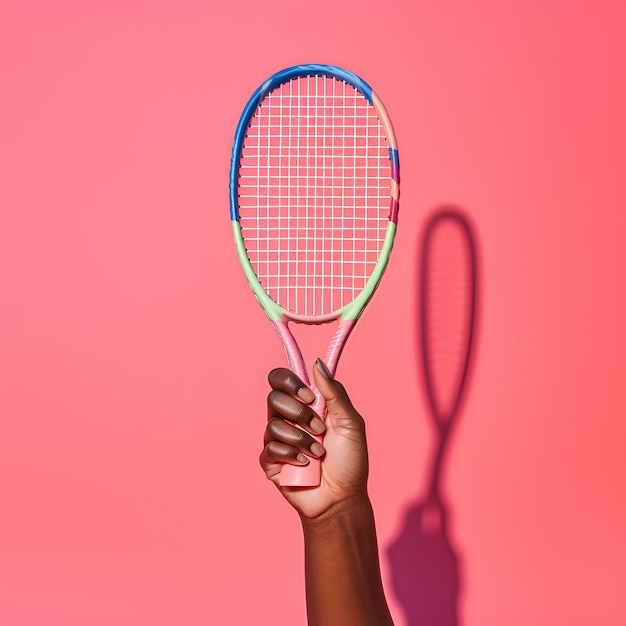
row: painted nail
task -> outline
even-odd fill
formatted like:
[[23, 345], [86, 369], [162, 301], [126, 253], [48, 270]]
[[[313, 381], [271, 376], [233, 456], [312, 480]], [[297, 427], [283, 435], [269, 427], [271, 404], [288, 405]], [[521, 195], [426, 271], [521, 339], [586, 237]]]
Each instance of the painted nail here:
[[305, 454], [301, 453], [299, 453], [296, 458], [297, 461], [304, 464], [308, 464], [310, 460]]
[[324, 362], [319, 358], [318, 358], [316, 362], [317, 362], [318, 368], [320, 372], [326, 378], [331, 380], [334, 378], [333, 377], [330, 371]]
[[309, 404], [315, 400], [315, 395], [313, 391], [309, 387], [303, 386], [297, 392], [298, 397], [303, 401], [308, 404]]
[[321, 457], [325, 452], [323, 445], [316, 441], [310, 446], [310, 450], [313, 455], [317, 457]]
[[322, 434], [326, 429], [324, 422], [320, 418], [316, 416], [317, 417], [313, 417], [309, 425], [310, 430], [315, 434]]

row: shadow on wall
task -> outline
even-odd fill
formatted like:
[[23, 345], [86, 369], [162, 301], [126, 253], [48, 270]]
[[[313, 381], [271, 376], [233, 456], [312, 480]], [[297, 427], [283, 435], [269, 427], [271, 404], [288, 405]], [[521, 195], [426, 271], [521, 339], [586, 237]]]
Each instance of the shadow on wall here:
[[418, 256], [420, 280], [417, 307], [418, 341], [417, 348], [421, 381], [429, 412], [435, 427], [435, 443], [431, 458], [425, 494], [408, 508], [400, 534], [387, 549], [394, 593], [404, 609], [409, 626], [458, 626], [461, 621], [459, 615], [459, 595], [462, 585], [462, 568], [457, 549], [450, 543], [449, 530], [453, 515], [450, 503], [445, 501], [441, 488], [444, 465], [451, 434], [458, 420], [467, 390], [476, 338], [477, 286], [477, 254], [474, 230], [464, 212], [453, 206], [437, 209], [428, 220], [419, 243]]

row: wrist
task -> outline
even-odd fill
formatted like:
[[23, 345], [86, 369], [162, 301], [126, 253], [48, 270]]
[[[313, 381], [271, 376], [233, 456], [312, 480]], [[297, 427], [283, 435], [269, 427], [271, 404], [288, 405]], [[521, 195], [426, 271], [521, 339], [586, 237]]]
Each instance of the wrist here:
[[329, 527], [340, 525], [348, 525], [355, 520], [367, 519], [374, 516], [370, 500], [366, 492], [349, 496], [331, 505], [328, 509], [317, 515], [310, 517], [300, 514], [302, 524], [305, 531], [314, 531], [318, 529], [327, 531]]

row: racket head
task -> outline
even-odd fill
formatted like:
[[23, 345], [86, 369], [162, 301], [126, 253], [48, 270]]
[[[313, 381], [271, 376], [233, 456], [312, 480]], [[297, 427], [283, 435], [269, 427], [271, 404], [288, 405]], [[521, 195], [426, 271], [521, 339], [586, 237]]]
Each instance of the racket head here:
[[235, 243], [242, 268], [257, 299], [271, 320], [323, 323], [336, 319], [356, 320], [373, 294], [387, 265], [396, 230], [399, 204], [399, 164], [396, 138], [388, 115], [381, 101], [369, 85], [355, 74], [335, 66], [311, 64], [289, 67], [273, 75], [256, 90], [246, 105], [236, 129], [230, 168], [230, 213]]

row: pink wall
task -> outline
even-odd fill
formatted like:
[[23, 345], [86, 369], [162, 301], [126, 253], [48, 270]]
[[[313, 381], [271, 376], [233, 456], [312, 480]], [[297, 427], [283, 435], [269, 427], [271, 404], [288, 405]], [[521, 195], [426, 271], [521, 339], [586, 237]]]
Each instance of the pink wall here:
[[[445, 487], [450, 545], [459, 564], [461, 622], [464, 626], [623, 624], [625, 571], [626, 377], [625, 218], [626, 182], [626, 11], [623, 3], [605, 0], [490, 2], [364, 1], [174, 2], [3, 2], [0, 8], [1, 349], [0, 406], [0, 623], [7, 626], [304, 624], [303, 573], [299, 522], [256, 467], [264, 421], [265, 372], [285, 358], [240, 272], [229, 232], [227, 182], [231, 140], [242, 106], [260, 81], [281, 67], [300, 62], [332, 62], [361, 74], [380, 93], [397, 127], [403, 173], [400, 227], [390, 267], [378, 294], [349, 342], [338, 374], [367, 418], [372, 458], [371, 492], [377, 515], [385, 579], [398, 625], [408, 624], [393, 590], [394, 567], [388, 555], [425, 488], [429, 455], [436, 441], [419, 377], [416, 318], [417, 260], [422, 228], [436, 206], [452, 202], [471, 216], [480, 252], [480, 321], [467, 397], [446, 459]], [[442, 551], [427, 540], [417, 547], [436, 560]]]

